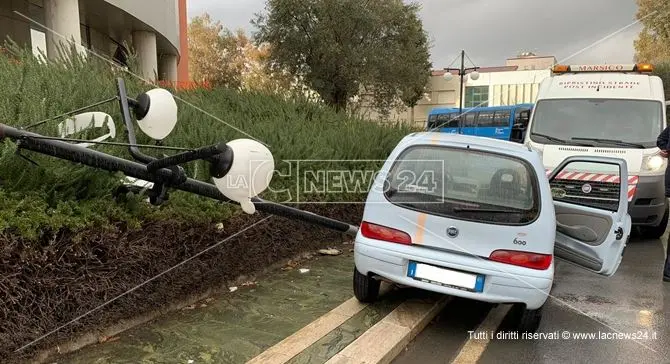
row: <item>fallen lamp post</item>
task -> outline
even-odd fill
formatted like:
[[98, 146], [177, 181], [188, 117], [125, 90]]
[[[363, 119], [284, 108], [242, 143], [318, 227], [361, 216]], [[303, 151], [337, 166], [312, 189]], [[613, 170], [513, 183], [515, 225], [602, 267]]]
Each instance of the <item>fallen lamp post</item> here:
[[[16, 128], [0, 123], [0, 141], [6, 138], [15, 141], [19, 150], [27, 150], [112, 172], [122, 172], [127, 176], [155, 183], [148, 193], [151, 204], [160, 205], [166, 200], [169, 187], [229, 203], [239, 204], [246, 213], [253, 214], [255, 210], [320, 226], [352, 236], [356, 235], [358, 227], [347, 223], [256, 197], [268, 187], [274, 168], [274, 159], [269, 150], [259, 142], [249, 139], [237, 139], [228, 143], [219, 143], [161, 158], [156, 158], [142, 153], [137, 144], [131, 112], [135, 115], [141, 130], [154, 140], [162, 140], [172, 131], [177, 121], [177, 105], [169, 91], [162, 89], [154, 89], [140, 95], [136, 99], [128, 98], [124, 80], [119, 78], [117, 82], [118, 96], [107, 101], [118, 100], [129, 144], [107, 143], [118, 145], [127, 145], [135, 162], [68, 142], [74, 139], [50, 137], [30, 132], [23, 128]], [[178, 165], [197, 160], [208, 161], [214, 185], [187, 177], [184, 169]], [[228, 176], [238, 176], [251, 179], [246, 189], [228, 186], [223, 180]]]

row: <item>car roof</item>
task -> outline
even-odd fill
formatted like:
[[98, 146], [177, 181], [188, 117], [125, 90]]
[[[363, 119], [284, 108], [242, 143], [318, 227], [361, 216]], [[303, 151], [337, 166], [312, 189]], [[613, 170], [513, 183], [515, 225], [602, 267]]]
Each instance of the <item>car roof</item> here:
[[522, 155], [535, 153], [526, 146], [518, 143], [499, 139], [451, 133], [432, 131], [434, 132], [418, 132], [410, 134], [404, 138], [401, 142], [406, 147], [411, 145], [430, 144], [438, 144], [442, 145], [455, 144], [464, 144], [480, 149], [494, 149], [509, 154]]

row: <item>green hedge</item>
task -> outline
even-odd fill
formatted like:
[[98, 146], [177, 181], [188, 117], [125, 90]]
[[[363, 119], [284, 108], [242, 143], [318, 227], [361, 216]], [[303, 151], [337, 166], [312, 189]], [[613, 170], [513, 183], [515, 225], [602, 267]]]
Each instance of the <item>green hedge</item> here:
[[[412, 130], [403, 126], [382, 126], [336, 113], [326, 107], [300, 99], [285, 100], [277, 96], [242, 92], [226, 89], [178, 92], [179, 122], [174, 132], [164, 141], [166, 146], [197, 147], [247, 136], [235, 129], [241, 130], [269, 145], [275, 157], [277, 168], [284, 173], [295, 173], [295, 168], [283, 160], [383, 160], [399, 140]], [[18, 155], [14, 142], [6, 140], [0, 146], [0, 232], [15, 233], [31, 240], [39, 238], [41, 232], [61, 230], [82, 231], [91, 226], [103, 226], [110, 221], [121, 221], [137, 228], [141, 221], [156, 219], [176, 219], [203, 222], [225, 219], [240, 209], [204, 198], [177, 191], [171, 193], [169, 202], [157, 208], [143, 202], [141, 197], [134, 197], [123, 203], [114, 202], [112, 193], [121, 183], [122, 175], [105, 172], [25, 151], [20, 154], [36, 162], [39, 167]], [[124, 77], [131, 96], [152, 88], [131, 75], [95, 58], [84, 60], [77, 58], [65, 65], [39, 63], [29, 52], [14, 51], [0, 55], [0, 122], [13, 126], [25, 126], [108, 98], [116, 94], [116, 77]], [[378, 163], [363, 162], [308, 162], [310, 169], [323, 168], [346, 170], [354, 168], [374, 168]], [[301, 200], [359, 200], [365, 197], [361, 194], [324, 194], [314, 193], [301, 196]], [[109, 113], [114, 119], [117, 130], [116, 141], [125, 141], [120, 113], [115, 102], [94, 109]], [[206, 165], [202, 163], [190, 163], [186, 168], [190, 177], [209, 181]], [[295, 187], [295, 176], [273, 179], [273, 191]], [[30, 130], [46, 135], [56, 136], [59, 119]], [[129, 158], [125, 147], [97, 146], [98, 150]], [[287, 197], [269, 191], [261, 197], [284, 202]], [[216, 120], [191, 105], [195, 105], [220, 119]], [[148, 143], [149, 139], [139, 136], [139, 143]], [[148, 154], [164, 153], [151, 150]]]

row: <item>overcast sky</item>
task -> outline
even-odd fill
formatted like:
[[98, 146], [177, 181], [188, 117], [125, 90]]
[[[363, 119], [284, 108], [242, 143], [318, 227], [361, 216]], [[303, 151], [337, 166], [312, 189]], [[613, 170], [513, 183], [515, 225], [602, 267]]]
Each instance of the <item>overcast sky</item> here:
[[[554, 55], [559, 62], [576, 63], [603, 63], [632, 62], [634, 53], [633, 42], [640, 29], [639, 23], [568, 59], [572, 55], [634, 22], [636, 9], [635, 0], [422, 0], [421, 16], [432, 45], [431, 51], [434, 68], [447, 67], [463, 48], [477, 66], [491, 66], [504, 65], [505, 59], [525, 50], [541, 55]], [[229, 28], [244, 28], [249, 34], [253, 29], [250, 22], [256, 12], [263, 11], [265, 0], [189, 0], [189, 18], [206, 12]]]

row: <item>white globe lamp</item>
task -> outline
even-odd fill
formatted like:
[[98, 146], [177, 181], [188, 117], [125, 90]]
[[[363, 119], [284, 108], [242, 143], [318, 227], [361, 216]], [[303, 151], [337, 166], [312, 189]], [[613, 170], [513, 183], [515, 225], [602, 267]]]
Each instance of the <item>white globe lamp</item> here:
[[138, 97], [137, 104], [135, 108], [135, 112], [138, 124], [142, 132], [155, 140], [161, 140], [168, 136], [173, 130], [177, 122], [178, 108], [173, 96], [168, 90], [157, 88], [142, 94]]
[[248, 214], [253, 214], [256, 210], [251, 198], [256, 197], [268, 188], [275, 169], [274, 159], [272, 154], [268, 148], [260, 142], [249, 139], [237, 139], [226, 143], [232, 149], [233, 155], [233, 162], [225, 176], [221, 178], [213, 177], [214, 184], [221, 193], [229, 199], [240, 204], [244, 212]]

